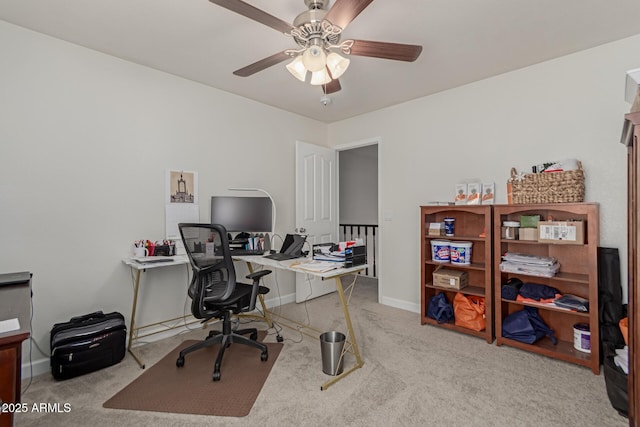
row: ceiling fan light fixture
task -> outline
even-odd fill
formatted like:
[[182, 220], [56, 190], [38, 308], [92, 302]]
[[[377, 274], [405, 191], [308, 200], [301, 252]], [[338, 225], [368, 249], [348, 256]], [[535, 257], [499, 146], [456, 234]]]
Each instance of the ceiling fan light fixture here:
[[290, 63], [286, 65], [287, 70], [295, 77], [300, 81], [304, 82], [306, 77], [307, 71], [302, 59], [302, 56], [298, 55]]
[[296, 16], [292, 24], [282, 20], [242, 0], [209, 0], [214, 4], [264, 25], [292, 38], [297, 47], [278, 52], [233, 72], [236, 76], [247, 77], [275, 65], [289, 61], [286, 67], [291, 74], [302, 82], [306, 82], [308, 71], [312, 74], [310, 84], [323, 86], [324, 95], [341, 91], [339, 77], [345, 73], [351, 62], [340, 55], [380, 58], [399, 61], [414, 62], [422, 51], [422, 46], [396, 43], [351, 39], [340, 42], [344, 30], [359, 14], [371, 4], [373, 0], [303, 0], [308, 9]]
[[327, 84], [332, 81], [332, 79], [328, 72], [326, 67], [318, 71], [313, 72], [312, 75], [310, 83], [312, 85], [323, 85]]
[[332, 77], [334, 79], [340, 78], [347, 69], [350, 63], [349, 59], [345, 58], [334, 52], [331, 52], [327, 57], [326, 62]]
[[317, 72], [325, 68], [327, 59], [326, 54], [324, 50], [321, 46], [316, 45], [312, 45], [306, 49], [302, 55], [302, 61], [307, 69], [312, 72]]

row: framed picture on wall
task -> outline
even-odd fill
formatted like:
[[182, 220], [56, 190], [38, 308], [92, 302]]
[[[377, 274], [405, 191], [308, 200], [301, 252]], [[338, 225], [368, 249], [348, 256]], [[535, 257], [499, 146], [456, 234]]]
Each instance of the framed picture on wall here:
[[167, 170], [166, 187], [167, 198], [166, 203], [185, 203], [198, 204], [198, 190], [197, 173], [195, 172], [179, 170]]
[[[198, 179], [197, 172], [180, 170], [169, 170], [166, 171], [165, 198], [165, 217], [166, 229], [165, 234], [167, 239], [180, 239], [178, 228], [178, 223], [190, 223], [199, 222], [198, 187]], [[178, 246], [179, 253], [181, 252]]]

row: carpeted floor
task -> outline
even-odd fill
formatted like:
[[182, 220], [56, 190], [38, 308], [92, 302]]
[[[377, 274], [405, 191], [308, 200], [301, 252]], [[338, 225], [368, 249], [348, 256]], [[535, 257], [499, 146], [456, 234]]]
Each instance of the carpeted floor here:
[[[126, 426], [130, 425], [177, 426], [342, 426], [469, 426], [628, 427], [628, 420], [617, 413], [608, 402], [603, 375], [596, 376], [588, 369], [505, 346], [498, 347], [481, 339], [422, 324], [418, 314], [378, 304], [376, 281], [360, 279], [350, 302], [350, 309], [364, 366], [324, 391], [319, 388], [329, 377], [323, 373], [319, 341], [289, 329], [282, 330], [285, 344], [249, 414], [245, 417], [204, 416], [102, 408], [102, 404], [144, 372], [129, 355], [117, 366], [64, 382], [54, 382], [48, 374], [36, 378], [23, 397], [24, 402], [70, 403], [71, 411], [67, 413], [36, 413], [16, 414], [15, 426]], [[334, 293], [303, 304], [287, 304], [280, 309], [287, 317], [317, 325], [324, 331], [345, 331], [338, 296]], [[201, 339], [205, 332], [195, 331], [144, 346], [141, 354], [150, 366], [186, 339]], [[276, 342], [272, 330], [264, 342]], [[345, 370], [353, 361], [348, 356], [345, 362]]]
[[[175, 366], [180, 350], [199, 341], [189, 340], [180, 344], [163, 358], [102, 405], [106, 408], [139, 410], [174, 413], [242, 417], [249, 413], [283, 346], [281, 343], [268, 343], [268, 361], [260, 361], [261, 352], [254, 348], [239, 344], [234, 344], [227, 348], [221, 366], [221, 380], [212, 382], [213, 362], [217, 356], [219, 345], [198, 350], [185, 356], [185, 365], [180, 368]], [[260, 341], [267, 335], [261, 331]]]

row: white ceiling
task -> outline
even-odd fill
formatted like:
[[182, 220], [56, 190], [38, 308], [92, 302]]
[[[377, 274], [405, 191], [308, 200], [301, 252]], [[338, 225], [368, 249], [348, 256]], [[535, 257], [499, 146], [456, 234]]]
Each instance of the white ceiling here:
[[[80, 45], [286, 110], [329, 123], [434, 93], [640, 33], [640, 0], [374, 0], [345, 30], [342, 39], [348, 38], [423, 45], [423, 52], [416, 62], [410, 63], [363, 57], [351, 57], [351, 66], [340, 79], [342, 90], [331, 95], [332, 103], [325, 107], [320, 102], [321, 88], [298, 81], [286, 71], [284, 62], [248, 77], [233, 76], [233, 71], [283, 50], [297, 47], [292, 39], [273, 29], [204, 0], [0, 0], [0, 19]], [[306, 8], [303, 0], [245, 0], [251, 4], [289, 23]]]

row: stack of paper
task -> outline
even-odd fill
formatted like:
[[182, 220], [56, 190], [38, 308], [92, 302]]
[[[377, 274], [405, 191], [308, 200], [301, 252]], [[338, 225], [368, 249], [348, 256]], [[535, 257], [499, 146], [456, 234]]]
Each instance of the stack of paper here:
[[365, 246], [354, 241], [348, 242], [341, 242], [337, 244], [330, 243], [314, 244], [312, 250], [314, 262], [315, 261], [327, 262], [337, 264], [337, 268], [344, 267], [351, 267], [366, 264], [366, 248]]
[[344, 263], [345, 261], [345, 255], [344, 251], [340, 252], [333, 252], [324, 254], [315, 254], [313, 255], [313, 259], [318, 261], [333, 262], [340, 262]]
[[512, 253], [507, 252], [502, 257], [503, 261], [500, 265], [500, 270], [504, 272], [526, 274], [526, 275], [542, 277], [552, 277], [560, 270], [560, 265], [554, 257], [537, 256], [528, 254]]
[[9, 331], [19, 330], [20, 326], [19, 319], [15, 318], [11, 318], [13, 319], [9, 319], [0, 321], [0, 333], [11, 332]]
[[292, 264], [291, 267], [293, 268], [316, 273], [322, 273], [336, 269], [340, 267], [340, 265], [334, 262], [326, 261], [317, 261], [313, 260], [315, 261], [310, 261], [302, 263], [296, 264]]
[[317, 261], [330, 262], [339, 262], [344, 263], [346, 256], [346, 250], [331, 250], [338, 247], [338, 245], [330, 244], [321, 244], [319, 245], [314, 245], [313, 260]]

